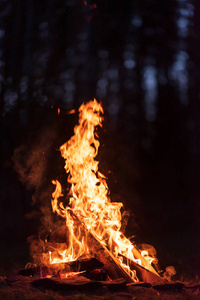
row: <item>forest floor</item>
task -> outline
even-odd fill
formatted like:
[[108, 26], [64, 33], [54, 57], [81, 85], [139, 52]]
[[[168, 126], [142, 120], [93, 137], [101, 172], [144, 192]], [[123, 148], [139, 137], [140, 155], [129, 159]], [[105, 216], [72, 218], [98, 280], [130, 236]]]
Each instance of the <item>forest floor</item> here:
[[40, 279], [23, 276], [14, 273], [8, 277], [0, 277], [0, 299], [11, 300], [21, 300], [25, 299], [34, 300], [42, 299], [61, 300], [66, 299], [85, 300], [89, 299], [98, 300], [104, 299], [107, 300], [113, 299], [117, 300], [134, 299], [144, 300], [157, 299], [162, 299], [166, 300], [171, 299], [200, 299], [200, 284], [188, 284], [179, 282], [175, 282], [170, 284], [152, 285], [143, 283], [127, 285], [123, 279], [107, 282], [90, 280], [82, 276], [74, 278], [63, 279], [55, 278], [44, 278]]

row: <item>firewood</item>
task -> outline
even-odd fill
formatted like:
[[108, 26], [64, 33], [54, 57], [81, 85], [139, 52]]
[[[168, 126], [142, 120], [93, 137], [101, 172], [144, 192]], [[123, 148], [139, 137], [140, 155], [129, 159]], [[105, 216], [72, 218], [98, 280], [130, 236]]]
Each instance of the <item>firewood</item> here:
[[135, 245], [134, 248], [132, 250], [133, 254], [135, 258], [136, 259], [140, 259], [142, 264], [142, 267], [143, 265], [146, 269], [147, 268], [147, 266], [150, 271], [158, 276], [159, 276], [159, 275], [155, 269], [154, 269], [152, 265], [149, 265], [149, 263], [147, 261], [141, 254], [137, 249]]
[[137, 275], [138, 279], [143, 282], [152, 284], [155, 283], [160, 283], [165, 284], [167, 281], [163, 278], [155, 273], [147, 269], [135, 262], [131, 260], [126, 258], [125, 256], [121, 255], [122, 259], [123, 257], [123, 262], [127, 262], [131, 270], [135, 270]]
[[72, 210], [70, 211], [72, 215], [72, 216], [78, 220], [81, 226], [82, 225], [86, 230], [88, 235], [87, 237], [88, 239], [88, 243], [90, 247], [91, 254], [95, 256], [103, 263], [104, 267], [104, 268], [111, 279], [124, 278], [128, 284], [129, 283], [135, 282], [135, 281], [126, 271], [119, 263], [119, 262], [109, 250], [103, 245], [98, 240], [86, 227], [84, 223], [78, 218]]
[[[76, 221], [78, 226], [83, 227], [88, 237], [88, 243], [90, 247], [91, 256], [92, 255], [99, 259], [103, 264], [104, 268], [111, 279], [124, 278], [127, 283], [131, 283], [136, 282], [129, 274], [120, 264], [117, 258], [108, 250], [106, 246], [102, 245], [102, 244], [94, 234], [87, 229], [83, 221], [79, 219], [76, 215], [73, 210], [69, 210], [71, 214]], [[140, 267], [141, 266], [132, 261], [132, 270], [136, 270], [139, 274], [143, 274], [139, 277], [146, 279], [141, 281], [152, 282], [159, 281], [160, 277], [156, 271], [152, 266], [149, 267], [150, 271], [149, 275], [144, 271], [142, 272]], [[139, 252], [135, 246], [132, 251], [135, 258], [141, 260], [142, 264], [145, 268], [141, 268], [147, 271], [148, 262], [146, 260]], [[50, 247], [57, 248], [57, 243], [49, 243]], [[154, 277], [151, 273], [155, 274]]]
[[95, 269], [101, 269], [103, 267], [103, 263], [96, 258], [94, 257], [93, 257], [89, 259], [80, 259], [75, 261], [71, 263], [71, 265], [74, 270], [75, 271], [79, 272], [80, 271], [91, 271]]
[[[100, 269], [103, 267], [103, 263], [96, 258], [94, 257], [90, 257], [92, 258], [84, 259], [80, 259], [80, 258], [75, 261], [63, 262], [58, 265], [58, 268], [62, 269], [62, 271], [75, 272], [87, 271], [91, 271], [95, 269]], [[54, 266], [55, 265], [52, 265], [52, 269]]]
[[[94, 235], [87, 230], [87, 235], [88, 243], [90, 247], [90, 255], [95, 257], [97, 259], [92, 258], [83, 260], [79, 259], [77, 261], [69, 262], [63, 262], [58, 265], [60, 269], [62, 265], [62, 271], [65, 271], [64, 270], [68, 272], [75, 271], [80, 271], [85, 270], [87, 271], [92, 269], [99, 268], [103, 267], [107, 273], [110, 278], [113, 279], [123, 278], [128, 282], [134, 282], [134, 281], [131, 277], [119, 264], [119, 263], [112, 253], [104, 246], [100, 243]], [[57, 243], [48, 243], [49, 245], [49, 249], [54, 250], [60, 249], [59, 248], [59, 244]], [[80, 224], [78, 225], [86, 227], [85, 226], [82, 222], [77, 219]], [[68, 246], [65, 244], [60, 244], [63, 246]], [[72, 215], [77, 218], [74, 214]]]
[[119, 263], [119, 262], [109, 250], [103, 245], [90, 233], [89, 234], [90, 244], [91, 248], [90, 248], [93, 253], [93, 255], [97, 256], [98, 259], [103, 263], [104, 267], [103, 267], [106, 271], [111, 279], [125, 278], [123, 279], [125, 279], [127, 283], [135, 282], [133, 278], [129, 275]]
[[[148, 269], [152, 272], [159, 276], [159, 275], [152, 265], [149, 265], [149, 262], [142, 256], [140, 252], [134, 244], [134, 249], [133, 247], [132, 251], [134, 258], [138, 260], [139, 258], [143, 267]], [[122, 232], [121, 236], [125, 238], [125, 237]]]

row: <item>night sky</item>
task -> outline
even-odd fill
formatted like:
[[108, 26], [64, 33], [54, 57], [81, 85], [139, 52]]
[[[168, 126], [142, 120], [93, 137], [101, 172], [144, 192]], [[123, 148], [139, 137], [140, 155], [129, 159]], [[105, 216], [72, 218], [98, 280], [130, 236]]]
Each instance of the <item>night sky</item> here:
[[[79, 0], [48, 0], [44, 1], [22, 0], [2, 0], [0, 4], [0, 94], [1, 111], [0, 118], [1, 137], [0, 192], [0, 275], [25, 266], [31, 260], [28, 241], [39, 238], [45, 239], [55, 220], [50, 210], [51, 193], [55, 190], [51, 183], [51, 179], [59, 179], [64, 185], [67, 198], [66, 175], [64, 171], [64, 161], [60, 156], [59, 147], [73, 135], [73, 129], [78, 120], [77, 110], [81, 103], [95, 98], [102, 101], [105, 112], [104, 129], [98, 129], [101, 144], [98, 156], [100, 170], [107, 176], [111, 200], [123, 202], [125, 210], [129, 212], [130, 216], [126, 230], [126, 237], [134, 236], [134, 241], [139, 245], [144, 243], [153, 245], [156, 249], [161, 269], [173, 264], [177, 270], [179, 279], [189, 279], [199, 275], [200, 261], [199, 257], [200, 245], [199, 237], [200, 225], [200, 77], [200, 4], [189, 0], [136, 0], [132, 1], [114, 0], [85, 1]], [[76, 109], [76, 114], [66, 114], [70, 109]]]

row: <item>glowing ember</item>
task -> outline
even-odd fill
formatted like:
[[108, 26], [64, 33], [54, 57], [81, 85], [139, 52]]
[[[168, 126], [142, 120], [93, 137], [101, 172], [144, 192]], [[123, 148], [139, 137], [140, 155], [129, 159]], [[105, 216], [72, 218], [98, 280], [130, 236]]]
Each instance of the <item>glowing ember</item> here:
[[61, 273], [60, 276], [61, 279], [74, 277], [80, 274], [85, 273], [85, 271], [80, 271], [82, 272], [73, 272]]
[[[120, 232], [121, 224], [121, 214], [120, 210], [123, 205], [122, 203], [111, 202], [105, 176], [98, 171], [98, 162], [94, 159], [98, 153], [99, 143], [96, 131], [97, 126], [102, 126], [103, 116], [103, 109], [101, 104], [94, 100], [80, 106], [79, 111], [79, 123], [74, 129], [74, 135], [70, 140], [60, 147], [61, 154], [65, 161], [65, 169], [68, 174], [68, 182], [72, 185], [69, 192], [70, 198], [69, 207], [64, 207], [63, 203], [59, 201], [59, 197], [62, 196], [62, 189], [59, 181], [52, 181], [56, 186], [55, 192], [52, 195], [52, 208], [54, 212], [66, 219], [66, 224], [68, 232], [68, 243], [67, 248], [59, 251], [59, 257], [53, 257], [50, 252], [50, 261], [52, 264], [75, 260], [82, 255], [89, 253], [89, 246], [87, 242], [87, 231], [89, 231], [100, 243], [108, 248], [127, 272], [135, 279], [135, 273], [131, 271], [127, 265], [122, 264], [122, 256], [130, 259], [151, 270], [151, 263], [153, 259], [149, 257], [147, 252], [144, 252], [135, 257], [137, 251], [132, 243]], [[71, 212], [83, 223], [86, 229], [85, 231], [77, 226], [76, 221], [71, 214]]]

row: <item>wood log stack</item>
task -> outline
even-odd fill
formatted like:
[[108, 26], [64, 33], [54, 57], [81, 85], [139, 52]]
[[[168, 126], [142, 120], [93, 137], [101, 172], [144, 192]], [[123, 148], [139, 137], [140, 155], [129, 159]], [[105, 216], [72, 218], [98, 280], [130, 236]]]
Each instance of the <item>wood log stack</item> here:
[[[71, 214], [76, 221], [77, 222], [77, 226], [81, 227], [83, 231], [87, 232], [87, 240], [90, 252], [90, 259], [85, 260], [81, 258], [75, 262], [63, 263], [61, 268], [62, 272], [76, 272], [85, 271], [85, 275], [92, 277], [91, 271], [97, 269], [101, 271], [97, 272], [98, 275], [96, 277], [101, 280], [102, 278], [106, 279], [115, 280], [122, 278], [124, 279], [126, 283], [131, 284], [137, 281], [148, 283], [164, 283], [167, 281], [161, 277], [151, 265], [150, 270], [145, 267], [141, 266], [135, 262], [126, 258], [121, 255], [122, 261], [130, 266], [131, 271], [136, 272], [137, 280], [131, 277], [130, 273], [119, 263], [119, 261], [106, 246], [102, 244], [94, 234], [88, 230], [83, 222], [76, 216], [71, 209]], [[61, 246], [66, 249], [67, 248], [66, 239], [66, 231], [63, 225], [63, 229], [59, 231], [59, 235], [58, 233], [52, 232], [48, 240], [48, 250], [53, 251], [56, 249], [60, 249]], [[134, 246], [133, 251], [134, 257], [141, 260], [143, 266], [147, 266], [147, 263], [138, 250]], [[49, 269], [49, 275], [53, 274], [55, 277], [57, 268], [52, 265]], [[41, 276], [39, 277], [44, 277], [43, 272], [45, 276], [45, 267], [42, 267]], [[60, 234], [61, 231], [64, 235]], [[37, 270], [34, 271], [38, 274]]]

